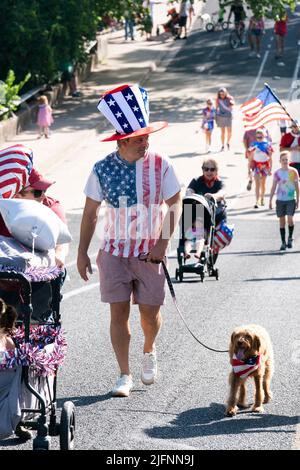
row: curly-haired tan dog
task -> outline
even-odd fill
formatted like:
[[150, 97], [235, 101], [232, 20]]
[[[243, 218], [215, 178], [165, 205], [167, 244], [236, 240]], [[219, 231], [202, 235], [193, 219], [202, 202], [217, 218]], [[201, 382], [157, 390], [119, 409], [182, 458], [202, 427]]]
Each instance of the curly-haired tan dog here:
[[272, 393], [270, 389], [270, 383], [274, 369], [273, 350], [270, 338], [266, 330], [262, 327], [258, 325], [253, 324], [235, 328], [231, 336], [231, 340], [229, 348], [230, 362], [233, 367], [229, 377], [230, 389], [230, 393], [227, 405], [226, 416], [233, 416], [237, 413], [238, 407], [245, 408], [248, 406], [246, 402], [246, 381], [249, 376], [254, 377], [255, 389], [255, 401], [251, 411], [258, 412], [263, 412], [263, 403], [269, 402], [272, 398]]

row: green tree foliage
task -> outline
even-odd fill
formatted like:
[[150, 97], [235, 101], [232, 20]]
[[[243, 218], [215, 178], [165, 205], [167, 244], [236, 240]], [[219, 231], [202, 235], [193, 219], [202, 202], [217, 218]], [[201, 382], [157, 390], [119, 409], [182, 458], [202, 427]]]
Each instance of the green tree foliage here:
[[[268, 18], [272, 18], [275, 20], [277, 16], [282, 16], [285, 12], [287, 8], [291, 8], [292, 11], [294, 11], [296, 6], [296, 0], [244, 0], [239, 3], [242, 3], [252, 11], [254, 15], [258, 17], [260, 16], [264, 16]], [[220, 6], [229, 6], [238, 2], [235, 0], [219, 0]]]
[[[25, 84], [31, 76], [29, 72], [22, 81], [18, 83], [15, 83], [16, 78], [13, 70], [9, 70], [7, 77], [4, 83], [0, 84], [1, 88], [0, 95], [1, 93], [0, 105], [1, 119], [5, 119], [9, 117], [18, 107], [20, 99], [19, 93]], [[1, 113], [4, 111], [4, 114]]]
[[30, 86], [51, 81], [57, 77], [59, 71], [63, 71], [66, 67], [85, 60], [86, 56], [84, 47], [86, 42], [95, 38], [97, 30], [102, 22], [103, 25], [109, 24], [110, 19], [121, 19], [126, 11], [131, 11], [137, 16], [142, 9], [143, 0], [0, 0], [0, 29], [1, 33], [0, 50], [0, 80], [4, 80], [9, 70], [14, 69], [18, 81], [27, 73], [31, 72]]
[[4, 78], [10, 69], [14, 69], [18, 81], [29, 71], [32, 75], [31, 84], [44, 82], [53, 79], [63, 63], [68, 61], [75, 62], [82, 59], [84, 55], [84, 45], [86, 41], [94, 38], [98, 20], [95, 0], [0, 0], [0, 29], [1, 33], [0, 50], [0, 80]]

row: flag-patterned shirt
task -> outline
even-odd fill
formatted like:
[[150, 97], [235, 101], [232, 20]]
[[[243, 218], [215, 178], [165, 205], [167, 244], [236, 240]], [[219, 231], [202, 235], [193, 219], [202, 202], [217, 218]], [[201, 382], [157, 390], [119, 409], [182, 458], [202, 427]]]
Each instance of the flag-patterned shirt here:
[[165, 209], [164, 201], [170, 198], [180, 191], [180, 184], [169, 159], [148, 151], [145, 157], [133, 163], [127, 161], [121, 158], [118, 152], [114, 152], [95, 164], [87, 182], [84, 192], [87, 197], [100, 202], [105, 201], [106, 205], [105, 218], [100, 215], [96, 233], [101, 239], [100, 247], [113, 255], [123, 257], [137, 256], [152, 249], [160, 235]]

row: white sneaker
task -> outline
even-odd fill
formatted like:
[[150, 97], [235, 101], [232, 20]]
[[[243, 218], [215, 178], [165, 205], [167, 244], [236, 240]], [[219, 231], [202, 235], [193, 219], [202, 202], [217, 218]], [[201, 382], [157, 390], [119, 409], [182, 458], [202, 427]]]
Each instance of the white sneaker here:
[[261, 58], [261, 56], [258, 52], [256, 55], [257, 58]]
[[112, 396], [117, 397], [128, 397], [133, 387], [133, 384], [132, 377], [128, 375], [124, 374], [118, 378], [118, 379], [113, 389], [112, 390]]
[[141, 379], [142, 381], [145, 385], [149, 385], [153, 384], [157, 375], [157, 363], [156, 352], [155, 347], [152, 352], [148, 353], [144, 353], [142, 365]]

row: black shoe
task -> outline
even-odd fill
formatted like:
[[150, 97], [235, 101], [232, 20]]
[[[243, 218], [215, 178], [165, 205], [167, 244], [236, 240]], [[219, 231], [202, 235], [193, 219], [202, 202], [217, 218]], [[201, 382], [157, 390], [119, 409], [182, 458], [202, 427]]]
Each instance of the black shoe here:
[[15, 435], [21, 439], [24, 440], [28, 440], [32, 439], [32, 432], [26, 428], [21, 424], [19, 423], [16, 428], [15, 431]]
[[286, 249], [286, 243], [284, 242], [281, 244], [280, 251], [285, 251]]
[[293, 246], [293, 242], [292, 244], [293, 240], [292, 238], [288, 238], [287, 248], [292, 248]]

